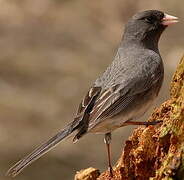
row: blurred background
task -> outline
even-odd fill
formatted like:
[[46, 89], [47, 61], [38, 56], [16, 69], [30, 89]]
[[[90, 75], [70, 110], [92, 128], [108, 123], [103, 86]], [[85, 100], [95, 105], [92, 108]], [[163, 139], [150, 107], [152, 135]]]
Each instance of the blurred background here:
[[[183, 30], [184, 26], [183, 22], [184, 16], [183, 7], [184, 3], [180, 1], [157, 0], [153, 1], [142, 0], [138, 1], [130, 0], [76, 0], [0, 0], [0, 148], [0, 180], [7, 180], [12, 178], [3, 176], [9, 167], [32, 150], [64, 127], [66, 123], [70, 122], [74, 117], [78, 104], [92, 83], [107, 66], [112, 60], [121, 38], [124, 27], [124, 23], [136, 12], [148, 9], [158, 9], [180, 18], [180, 23], [170, 27], [164, 33], [160, 41], [160, 49], [165, 65], [165, 82], [155, 107], [169, 97], [169, 83], [177, 65], [184, 52], [183, 44], [184, 42]], [[98, 168], [102, 171], [107, 167], [106, 158], [106, 151], [103, 141], [103, 135], [87, 135], [80, 140], [77, 144], [73, 144], [71, 139], [66, 140], [42, 158], [33, 164], [22, 173], [15, 178], [18, 180], [36, 180], [40, 179], [49, 180], [71, 180], [77, 170], [92, 166]], [[130, 134], [133, 128], [124, 127], [114, 132], [113, 137], [113, 147], [112, 154], [114, 163], [116, 162], [121, 152], [124, 141]], [[149, 112], [145, 118], [149, 116]]]

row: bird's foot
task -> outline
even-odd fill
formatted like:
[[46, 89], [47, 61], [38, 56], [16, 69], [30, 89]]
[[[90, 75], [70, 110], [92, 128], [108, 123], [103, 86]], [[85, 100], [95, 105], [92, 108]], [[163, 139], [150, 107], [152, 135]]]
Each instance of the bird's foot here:
[[158, 121], [146, 122], [131, 121], [128, 121], [123, 124], [125, 125], [143, 125], [147, 126], [152, 125], [154, 125], [164, 122], [161, 120]]
[[145, 123], [146, 126], [152, 125], [156, 125], [162, 123], [164, 121], [160, 120], [157, 120], [159, 121], [146, 122]]
[[113, 178], [113, 169], [110, 165], [108, 168], [108, 170], [111, 178], [112, 176]]

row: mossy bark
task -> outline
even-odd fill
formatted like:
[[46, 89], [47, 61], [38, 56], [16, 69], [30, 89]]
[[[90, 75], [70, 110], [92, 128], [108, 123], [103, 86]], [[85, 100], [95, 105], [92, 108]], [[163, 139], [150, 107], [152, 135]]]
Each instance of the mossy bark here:
[[[178, 180], [184, 180], [184, 56], [180, 62], [171, 82], [170, 95], [170, 99], [163, 103], [160, 107], [155, 110], [151, 116], [148, 121], [156, 121], [161, 120], [164, 122], [155, 126], [151, 126], [145, 127], [141, 126], [134, 130], [131, 136], [126, 142], [121, 156], [114, 168], [114, 174], [113, 178], [110, 177], [108, 171], [101, 173], [98, 177], [92, 178], [87, 179], [90, 180], [105, 180], [109, 179], [118, 180]], [[83, 174], [83, 171], [79, 172]]]

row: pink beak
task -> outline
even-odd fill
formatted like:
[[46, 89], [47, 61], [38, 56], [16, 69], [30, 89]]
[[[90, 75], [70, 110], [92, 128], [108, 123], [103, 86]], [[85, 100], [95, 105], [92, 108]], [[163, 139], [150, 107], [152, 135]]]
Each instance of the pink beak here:
[[177, 23], [178, 22], [178, 18], [174, 16], [169, 15], [165, 13], [164, 16], [163, 20], [162, 18], [162, 23], [160, 23], [166, 26]]

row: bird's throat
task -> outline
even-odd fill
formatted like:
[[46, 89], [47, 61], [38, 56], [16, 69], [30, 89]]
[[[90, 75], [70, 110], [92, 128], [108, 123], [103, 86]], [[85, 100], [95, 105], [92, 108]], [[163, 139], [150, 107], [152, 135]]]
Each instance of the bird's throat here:
[[142, 33], [137, 33], [130, 35], [126, 36], [128, 35], [124, 34], [121, 44], [121, 46], [125, 47], [126, 45], [126, 47], [135, 46], [141, 47], [145, 49], [150, 49], [158, 52], [158, 42], [160, 38], [161, 33], [156, 34], [158, 35], [152, 34], [151, 33], [149, 34], [147, 33], [145, 34], [141, 32]]

